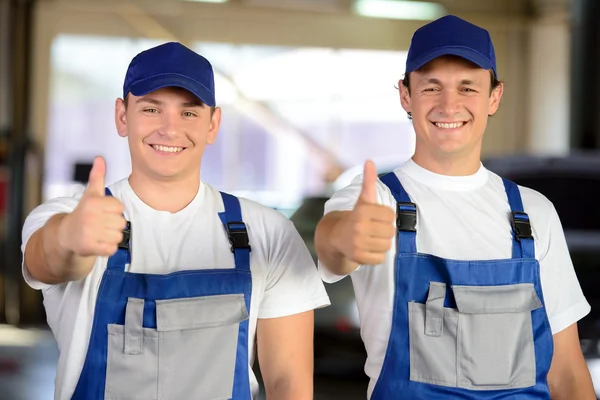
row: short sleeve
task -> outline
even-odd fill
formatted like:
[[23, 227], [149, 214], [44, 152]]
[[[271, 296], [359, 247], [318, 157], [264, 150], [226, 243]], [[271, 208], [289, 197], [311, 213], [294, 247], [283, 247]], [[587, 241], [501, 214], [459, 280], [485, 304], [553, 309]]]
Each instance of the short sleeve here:
[[330, 305], [329, 298], [322, 282], [318, 275], [314, 262], [304, 242], [291, 221], [281, 214], [275, 212], [269, 215], [267, 262], [268, 269], [265, 289], [258, 312], [258, 318], [275, 318], [299, 313]]
[[34, 209], [26, 218], [22, 231], [22, 243], [21, 247], [22, 255], [22, 272], [25, 282], [34, 289], [39, 290], [47, 289], [52, 286], [38, 281], [33, 278], [29, 272], [25, 263], [25, 252], [27, 243], [31, 237], [38, 229], [42, 228], [51, 217], [57, 214], [64, 213], [71, 213], [76, 207], [79, 201], [74, 198], [62, 197], [47, 201]]

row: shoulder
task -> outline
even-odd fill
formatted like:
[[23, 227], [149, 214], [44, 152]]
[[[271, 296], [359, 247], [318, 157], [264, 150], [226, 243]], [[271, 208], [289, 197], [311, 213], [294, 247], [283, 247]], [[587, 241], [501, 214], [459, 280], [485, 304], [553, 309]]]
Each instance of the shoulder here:
[[[524, 211], [531, 216], [539, 216], [546, 219], [550, 214], [556, 213], [554, 205], [547, 197], [540, 192], [525, 186], [517, 185], [523, 204]], [[491, 183], [497, 187], [497, 190], [501, 192], [504, 197], [505, 193], [503, 178], [490, 171], [489, 175]]]
[[242, 218], [248, 227], [249, 232], [256, 234], [268, 235], [269, 233], [278, 232], [282, 229], [288, 229], [292, 225], [288, 218], [282, 213], [270, 207], [263, 205], [258, 202], [244, 197], [221, 191], [207, 184], [206, 189], [210, 195], [208, 197], [212, 199], [218, 212], [222, 212], [224, 209], [222, 194], [233, 196], [239, 202]]
[[542, 213], [549, 214], [555, 212], [554, 204], [549, 200], [546, 196], [539, 192], [530, 188], [518, 185], [521, 195], [525, 211], [530, 212], [541, 211]]
[[[536, 239], [537, 248], [540, 254], [545, 254], [552, 241], [550, 236], [557, 235], [563, 235], [559, 217], [553, 203], [544, 195], [538, 191], [525, 186], [517, 185], [522, 201], [524, 211], [529, 217], [534, 236]], [[493, 173], [489, 174], [496, 193], [506, 198], [506, 194], [502, 178]]]
[[46, 216], [48, 218], [53, 215], [59, 213], [68, 213], [73, 211], [77, 206], [83, 193], [79, 191], [71, 195], [53, 198], [45, 201], [41, 204], [35, 207], [29, 214], [27, 218], [28, 220], [35, 219]]
[[283, 229], [289, 229], [294, 226], [284, 214], [277, 210], [254, 201], [243, 197], [238, 197], [239, 200], [243, 218], [248, 221], [248, 223], [264, 231], [265, 234], [281, 231]]

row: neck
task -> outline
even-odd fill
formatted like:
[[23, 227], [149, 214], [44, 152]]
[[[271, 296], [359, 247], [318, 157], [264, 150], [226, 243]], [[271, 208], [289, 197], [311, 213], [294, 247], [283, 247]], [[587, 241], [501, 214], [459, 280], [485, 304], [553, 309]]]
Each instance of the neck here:
[[480, 157], [460, 157], [450, 155], [446, 157], [439, 157], [429, 154], [425, 154], [422, 152], [416, 151], [412, 158], [414, 162], [423, 168], [437, 174], [451, 176], [467, 176], [475, 174], [479, 170], [481, 163]]
[[129, 182], [132, 189], [141, 200], [150, 207], [159, 211], [167, 211], [173, 213], [180, 211], [190, 204], [197, 194], [200, 186], [200, 180], [198, 175], [193, 175], [186, 179], [180, 180], [158, 180], [140, 173], [133, 171], [129, 178]]

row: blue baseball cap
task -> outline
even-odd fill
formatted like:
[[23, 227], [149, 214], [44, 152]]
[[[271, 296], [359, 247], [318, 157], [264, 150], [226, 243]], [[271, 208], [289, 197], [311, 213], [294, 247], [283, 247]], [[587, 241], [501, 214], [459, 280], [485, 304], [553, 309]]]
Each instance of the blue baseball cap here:
[[170, 42], [146, 50], [135, 56], [130, 63], [125, 78], [123, 88], [123, 99], [130, 93], [136, 96], [141, 96], [164, 87], [178, 87], [188, 90], [204, 103], [211, 107], [215, 106], [214, 76], [212, 66], [208, 60], [180, 43]]
[[406, 74], [418, 69], [435, 58], [446, 55], [453, 55], [461, 57], [487, 70], [492, 70], [497, 78], [495, 50], [489, 32], [484, 29], [453, 15], [447, 15], [425, 25], [420, 28], [414, 33], [409, 50], [406, 65]]

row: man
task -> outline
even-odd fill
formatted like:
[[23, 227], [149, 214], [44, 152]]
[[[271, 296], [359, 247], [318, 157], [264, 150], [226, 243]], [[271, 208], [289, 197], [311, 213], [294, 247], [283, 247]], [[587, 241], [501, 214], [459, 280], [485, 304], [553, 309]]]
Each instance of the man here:
[[95, 159], [85, 192], [70, 198], [53, 199], [35, 209], [28, 217], [23, 228], [24, 278], [33, 288], [42, 290], [48, 322], [60, 347], [55, 399], [250, 399], [256, 397], [259, 387], [251, 368], [257, 352], [267, 399], [312, 399], [313, 377], [313, 310], [330, 303], [307, 248], [284, 215], [253, 202], [223, 193], [200, 181], [201, 162], [206, 145], [216, 141], [222, 110], [215, 105], [213, 69], [209, 61], [179, 43], [167, 43], [140, 53], [131, 62], [125, 78], [123, 97], [116, 100], [115, 118], [118, 134], [128, 140], [132, 164], [132, 175], [105, 188], [106, 165], [102, 158]]
[[370, 379], [368, 394], [372, 400], [393, 399], [576, 399], [595, 399], [590, 377], [580, 349], [576, 322], [591, 310], [582, 293], [572, 265], [559, 218], [552, 204], [541, 194], [506, 181], [485, 169], [480, 160], [482, 139], [488, 118], [498, 110], [504, 86], [497, 79], [494, 47], [487, 31], [454, 16], [447, 16], [421, 27], [413, 36], [407, 59], [405, 78], [399, 84], [402, 107], [412, 119], [417, 138], [413, 159], [378, 180], [373, 162], [366, 162], [363, 175], [329, 199], [315, 236], [320, 271], [324, 280], [331, 283], [351, 274], [359, 309], [362, 336], [368, 355], [365, 370]]

